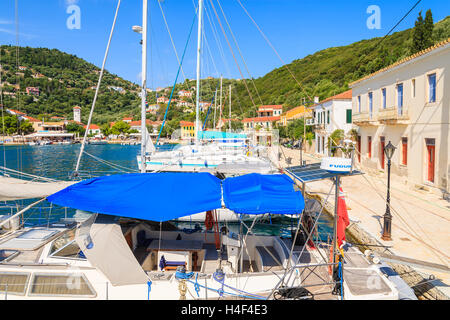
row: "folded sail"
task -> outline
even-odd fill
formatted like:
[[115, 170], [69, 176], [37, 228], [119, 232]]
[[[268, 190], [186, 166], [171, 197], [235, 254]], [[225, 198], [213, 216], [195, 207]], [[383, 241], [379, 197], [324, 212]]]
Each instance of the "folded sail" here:
[[148, 132], [148, 130], [146, 127], [145, 135], [146, 143], [146, 147], [145, 149], [146, 153], [153, 153], [155, 151], [155, 147]]
[[46, 182], [38, 182], [27, 180], [18, 179], [9, 177], [0, 176], [0, 201], [6, 201], [24, 199], [41, 198], [46, 197], [67, 187], [77, 182], [75, 181], [68, 181]]

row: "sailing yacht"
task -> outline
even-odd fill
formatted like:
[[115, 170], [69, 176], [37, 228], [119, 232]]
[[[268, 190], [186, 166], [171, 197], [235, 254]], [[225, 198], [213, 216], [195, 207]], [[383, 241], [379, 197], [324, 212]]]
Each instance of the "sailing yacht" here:
[[[331, 263], [324, 259], [333, 247], [329, 243], [317, 242], [312, 246], [296, 236], [291, 238], [253, 234], [252, 230], [259, 216], [264, 213], [279, 214], [300, 214], [306, 205], [300, 191], [296, 190], [293, 180], [285, 175], [271, 175], [251, 174], [221, 180], [209, 173], [191, 173], [142, 173], [106, 176], [82, 181], [45, 198], [54, 205], [71, 207], [89, 214], [85, 221], [65, 220], [44, 226], [17, 229], [17, 224], [11, 223], [18, 215], [12, 216], [0, 223], [4, 227], [0, 240], [0, 297], [7, 299], [149, 299], [153, 300], [186, 299], [248, 299], [257, 300], [278, 299], [398, 299], [404, 296], [404, 290], [400, 293], [398, 283], [385, 275], [382, 267], [370, 261], [356, 248], [345, 248], [345, 260]], [[178, 230], [166, 221], [204, 210], [210, 212], [225, 207], [237, 213], [251, 214], [254, 218], [246, 233], [237, 234], [220, 226], [215, 218], [210, 230]]]
[[[269, 160], [250, 155], [249, 140], [245, 134], [211, 131], [203, 131], [200, 127], [199, 115], [200, 111], [200, 75], [202, 40], [203, 0], [198, 1], [198, 27], [197, 50], [196, 95], [195, 143], [191, 145], [181, 145], [174, 150], [159, 152], [154, 148], [145, 126], [145, 101], [146, 97], [145, 90], [146, 78], [142, 79], [143, 92], [141, 96], [142, 100], [142, 133], [146, 135], [142, 140], [141, 154], [136, 157], [140, 172], [154, 172], [158, 171], [171, 172], [214, 172], [220, 174], [229, 174], [233, 175], [253, 172], [268, 173], [279, 171]], [[142, 74], [146, 75], [146, 43], [147, 31], [145, 26], [142, 30], [143, 39]]]

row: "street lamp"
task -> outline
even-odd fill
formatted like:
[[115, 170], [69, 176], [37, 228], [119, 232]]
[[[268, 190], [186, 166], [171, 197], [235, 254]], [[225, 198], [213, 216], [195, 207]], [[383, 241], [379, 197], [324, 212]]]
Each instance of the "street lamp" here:
[[388, 175], [387, 190], [386, 207], [386, 211], [384, 215], [384, 218], [383, 231], [381, 239], [388, 241], [391, 241], [391, 224], [392, 216], [390, 212], [390, 175], [391, 159], [393, 155], [396, 148], [391, 144], [390, 140], [389, 143], [385, 146], [384, 151], [385, 154], [388, 160], [387, 164], [388, 166]]

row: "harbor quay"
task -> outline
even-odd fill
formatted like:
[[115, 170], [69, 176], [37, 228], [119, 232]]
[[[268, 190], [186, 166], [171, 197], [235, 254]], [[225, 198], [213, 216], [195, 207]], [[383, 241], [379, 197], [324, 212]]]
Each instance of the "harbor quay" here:
[[[383, 218], [386, 208], [386, 200], [387, 178], [381, 175], [366, 172], [361, 168], [364, 174], [341, 179], [341, 185], [344, 193], [350, 220], [347, 232], [354, 241], [363, 245], [370, 241], [372, 244], [368, 246], [370, 250], [382, 252], [387, 251], [391, 254], [420, 261], [425, 264], [449, 266], [450, 246], [448, 239], [448, 230], [450, 230], [450, 205], [449, 201], [434, 193], [416, 189], [412, 186], [407, 186], [395, 178], [391, 180], [392, 241], [386, 241], [381, 238], [383, 227]], [[417, 292], [432, 291], [427, 298], [450, 299], [450, 273], [430, 268], [422, 268], [413, 265], [410, 272], [416, 272], [416, 282], [408, 285], [417, 286]], [[322, 180], [306, 184], [306, 192], [309, 196], [318, 197], [324, 200], [333, 183], [331, 180]], [[281, 166], [287, 167], [286, 158], [289, 158], [290, 165], [298, 165], [300, 161], [300, 150], [282, 147]], [[301, 158], [308, 164], [320, 162], [320, 158], [304, 151]], [[334, 207], [334, 197], [328, 197], [329, 207]], [[333, 215], [333, 210], [328, 210], [329, 215]]]

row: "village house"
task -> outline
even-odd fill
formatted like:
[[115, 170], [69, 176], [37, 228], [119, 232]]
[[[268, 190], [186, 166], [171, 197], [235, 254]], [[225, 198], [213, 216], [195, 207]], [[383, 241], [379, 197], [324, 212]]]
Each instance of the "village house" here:
[[186, 108], [190, 108], [194, 107], [194, 104], [190, 102], [186, 101], [178, 101], [177, 106], [185, 107]]
[[331, 134], [336, 130], [343, 130], [344, 135], [348, 135], [352, 127], [352, 90], [348, 90], [344, 92], [327, 98], [311, 107], [313, 110], [312, 118], [306, 120], [306, 126], [314, 126], [315, 138], [315, 153], [322, 155], [328, 155], [330, 151], [328, 141]]
[[273, 129], [272, 123], [280, 120], [280, 116], [282, 112], [282, 105], [264, 105], [259, 107], [257, 111], [259, 117], [250, 118], [246, 118], [242, 120], [245, 130], [254, 130], [259, 128], [263, 128], [269, 130]]
[[39, 96], [39, 88], [37, 87], [26, 87], [26, 91], [27, 95], [32, 95]]
[[158, 97], [157, 99], [157, 103], [160, 104], [168, 104], [169, 100], [167, 97], [163, 96], [162, 97]]
[[40, 73], [35, 73], [37, 74], [33, 74], [32, 77], [38, 79], [45, 77], [46, 76]]
[[116, 91], [122, 94], [126, 93], [126, 90], [124, 88], [115, 86], [108, 86], [108, 89]]
[[[157, 129], [162, 123], [162, 121], [152, 121], [148, 119], [146, 119], [146, 127], [151, 126], [153, 130], [149, 130], [149, 134], [152, 134], [157, 133]], [[137, 120], [139, 121], [133, 121], [129, 122], [130, 128], [131, 130], [135, 130], [141, 133], [141, 124], [142, 124], [141, 120]]]
[[182, 90], [181, 89], [178, 93], [178, 96], [182, 98], [188, 98], [192, 97], [192, 93], [193, 95], [192, 91]]
[[[88, 135], [97, 135], [101, 134], [101, 130], [99, 126], [95, 124], [90, 124], [88, 132]], [[84, 125], [83, 127], [86, 131], [87, 129], [87, 125]]]
[[285, 113], [281, 114], [278, 123], [279, 124], [283, 126], [287, 126], [291, 121], [302, 118], [309, 118], [312, 116], [312, 112], [303, 105], [301, 105], [285, 112]]
[[209, 107], [210, 107], [211, 103], [207, 102], [199, 102], [199, 108], [200, 112], [206, 112]]
[[258, 117], [269, 117], [280, 116], [282, 113], [282, 105], [264, 105], [259, 107], [257, 113], [258, 113]]
[[146, 109], [147, 114], [148, 113], [151, 113], [156, 114], [160, 107], [158, 104], [154, 104], [152, 105], [148, 105]]
[[245, 130], [255, 130], [262, 129], [271, 130], [273, 129], [273, 125], [272, 123], [280, 120], [280, 116], [261, 116], [263, 117], [246, 118], [242, 120], [244, 127]]
[[383, 149], [390, 141], [396, 148], [392, 160], [392, 173], [406, 182], [436, 192], [449, 192], [450, 144], [450, 132], [449, 128], [450, 116], [450, 38], [441, 43], [399, 61], [387, 67], [354, 82], [349, 85], [352, 89], [353, 123], [358, 126], [357, 147], [357, 160], [364, 168], [385, 171], [387, 162]]

